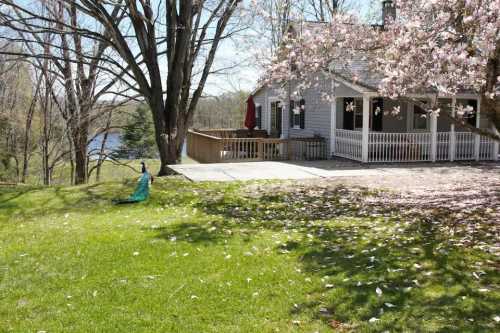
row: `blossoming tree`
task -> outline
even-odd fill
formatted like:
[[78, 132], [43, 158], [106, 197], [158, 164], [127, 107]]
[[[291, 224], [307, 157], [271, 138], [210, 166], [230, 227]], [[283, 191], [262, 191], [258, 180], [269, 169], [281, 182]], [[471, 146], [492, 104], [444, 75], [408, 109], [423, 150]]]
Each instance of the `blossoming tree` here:
[[[432, 97], [433, 102], [423, 105], [426, 110], [448, 118], [472, 131], [490, 136], [500, 140], [497, 130], [500, 126], [500, 0], [400, 0], [395, 3], [398, 16], [386, 18], [383, 25], [368, 25], [355, 16], [341, 13], [335, 15], [330, 23], [314, 24], [299, 22], [295, 26], [310, 25], [300, 33], [294, 31], [293, 26], [270, 65], [265, 80], [269, 83], [285, 86], [290, 82], [295, 82], [297, 91], [320, 85], [325, 76], [337, 77], [341, 76], [354, 82], [358, 79], [355, 74], [348, 71], [353, 60], [361, 58], [368, 60], [374, 73], [381, 78], [379, 86], [375, 87], [381, 95], [395, 99], [409, 99], [408, 95], [412, 93], [425, 93]], [[495, 128], [490, 131], [481, 130], [467, 124], [464, 115], [475, 111], [468, 107], [457, 104], [453, 110], [441, 110], [437, 101], [439, 97], [451, 96], [464, 91], [481, 94], [481, 112], [490, 118]], [[324, 91], [324, 98], [331, 97], [332, 91]], [[397, 107], [392, 114], [400, 112]]]

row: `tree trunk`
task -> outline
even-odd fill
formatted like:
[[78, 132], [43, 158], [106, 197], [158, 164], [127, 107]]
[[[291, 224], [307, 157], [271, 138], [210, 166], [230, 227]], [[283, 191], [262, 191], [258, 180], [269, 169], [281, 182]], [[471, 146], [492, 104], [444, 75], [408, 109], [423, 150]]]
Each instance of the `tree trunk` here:
[[155, 130], [155, 139], [158, 149], [160, 160], [160, 168], [158, 172], [158, 176], [164, 176], [171, 175], [175, 173], [168, 165], [177, 164], [180, 158], [176, 148], [176, 140], [174, 139], [169, 140], [169, 138], [175, 138], [177, 133], [168, 134], [167, 121], [168, 114], [165, 109], [162, 96], [158, 95], [159, 96], [152, 96], [148, 103], [152, 113]]
[[180, 160], [180, 155], [177, 151], [177, 145], [175, 140], [168, 140], [168, 134], [166, 133], [165, 126], [162, 126], [162, 124], [158, 124], [155, 119], [155, 137], [158, 148], [160, 159], [160, 168], [158, 172], [158, 176], [165, 176], [174, 174], [174, 171], [167, 166], [170, 165], [177, 164]]
[[51, 185], [51, 175], [50, 170], [49, 159], [48, 144], [49, 146], [48, 140], [44, 139], [42, 153], [42, 159], [43, 179], [43, 184], [48, 186]]
[[97, 163], [96, 170], [96, 182], [100, 182], [100, 176], [102, 164], [104, 163], [106, 157], [105, 154], [106, 143], [108, 138], [110, 125], [111, 125], [111, 118], [112, 114], [111, 111], [108, 117], [104, 134], [101, 144], [98, 161]]
[[[30, 145], [29, 142], [31, 139], [31, 133], [32, 121], [35, 108], [35, 103], [32, 103], [28, 111], [25, 127], [25, 132], [23, 146], [23, 167], [21, 179], [21, 182], [25, 184], [28, 173], [29, 165], [29, 149]], [[36, 102], [36, 95], [34, 99]]]
[[84, 139], [82, 143], [81, 138], [76, 138], [78, 139], [73, 141], [75, 141], [75, 185], [86, 184], [87, 180], [87, 143]]

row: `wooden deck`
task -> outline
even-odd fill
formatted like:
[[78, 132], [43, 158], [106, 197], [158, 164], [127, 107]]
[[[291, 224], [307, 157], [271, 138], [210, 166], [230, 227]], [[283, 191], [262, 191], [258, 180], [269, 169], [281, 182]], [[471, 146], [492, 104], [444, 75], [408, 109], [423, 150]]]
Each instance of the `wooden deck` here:
[[294, 138], [286, 139], [268, 138], [266, 131], [254, 131], [251, 133], [247, 130], [189, 130], [187, 137], [187, 153], [189, 157], [201, 163], [241, 162], [262, 161], [297, 160], [316, 160], [327, 159], [326, 141], [322, 138]]

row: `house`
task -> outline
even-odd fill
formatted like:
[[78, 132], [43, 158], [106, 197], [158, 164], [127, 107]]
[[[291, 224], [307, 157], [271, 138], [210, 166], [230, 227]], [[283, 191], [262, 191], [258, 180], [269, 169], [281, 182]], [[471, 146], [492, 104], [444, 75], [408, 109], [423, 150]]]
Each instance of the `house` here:
[[[262, 86], [252, 93], [256, 108], [258, 128], [266, 131], [270, 137], [285, 139], [312, 137], [323, 137], [327, 143], [327, 156], [332, 157], [337, 156], [363, 162], [396, 162], [478, 160], [498, 160], [498, 141], [472, 133], [445, 118], [427, 114], [420, 106], [410, 100], [418, 100], [425, 104], [432, 96], [423, 94], [410, 95], [400, 100], [393, 100], [379, 96], [376, 88], [382, 78], [371, 70], [369, 62], [361, 57], [350, 62], [349, 75], [345, 75], [344, 68], [331, 67], [335, 75], [324, 79], [319, 87], [306, 89], [300, 98], [283, 97], [278, 86]], [[451, 114], [457, 105], [470, 106], [476, 111], [468, 120], [469, 124], [478, 128], [489, 129], [492, 125], [487, 118], [481, 116], [481, 105], [479, 95], [471, 93], [462, 93], [437, 100], [442, 110], [448, 109]], [[389, 15], [395, 15], [395, 8], [392, 1], [383, 1], [383, 20]], [[327, 101], [321, 97], [322, 91], [333, 90], [333, 101]], [[400, 107], [400, 111], [396, 116], [389, 113], [396, 106]], [[356, 81], [348, 80], [353, 74], [357, 77]], [[293, 84], [288, 91], [293, 90]]]

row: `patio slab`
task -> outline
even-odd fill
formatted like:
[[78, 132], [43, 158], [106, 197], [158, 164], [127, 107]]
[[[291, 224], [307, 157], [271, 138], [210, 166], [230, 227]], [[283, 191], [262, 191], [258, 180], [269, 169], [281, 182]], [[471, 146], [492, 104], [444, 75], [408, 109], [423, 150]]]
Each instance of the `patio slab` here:
[[[193, 181], [234, 181], [257, 180], [292, 180], [343, 177], [373, 176], [382, 175], [391, 175], [406, 174], [414, 172], [418, 169], [418, 173], [425, 173], [425, 169], [431, 169], [435, 171], [439, 166], [429, 164], [417, 166], [406, 165], [397, 167], [391, 166], [368, 166], [346, 161], [334, 161], [314, 161], [292, 162], [273, 162], [269, 161], [263, 162], [229, 163], [172, 165], [171, 168], [180, 174]], [[451, 165], [448, 165], [441, 168], [447, 168]]]
[[442, 163], [438, 164], [424, 163], [369, 165], [365, 165], [355, 162], [344, 160], [325, 160], [327, 161], [270, 162], [272, 161], [258, 162], [203, 164], [192, 164], [170, 165], [172, 169], [193, 181], [235, 181], [258, 180], [300, 180], [345, 177], [354, 178], [368, 176], [376, 176], [393, 178], [409, 176], [424, 182], [426, 178], [436, 175], [445, 176], [458, 175], [462, 177], [469, 173], [484, 173], [486, 169], [495, 174], [500, 174], [500, 163]]

